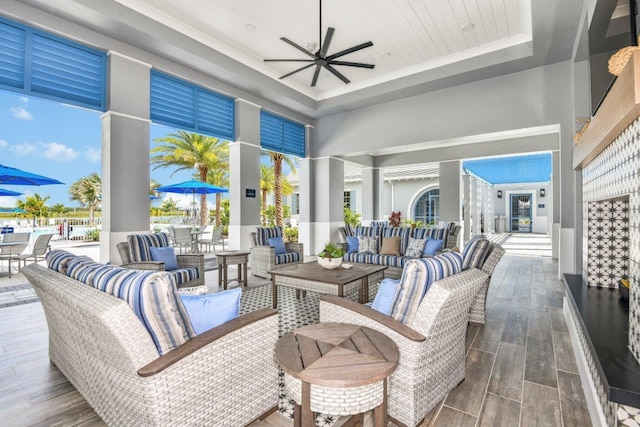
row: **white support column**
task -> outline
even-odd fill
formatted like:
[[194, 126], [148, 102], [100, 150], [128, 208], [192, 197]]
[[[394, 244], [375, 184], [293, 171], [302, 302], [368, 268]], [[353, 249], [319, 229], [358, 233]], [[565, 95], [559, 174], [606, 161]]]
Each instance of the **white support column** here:
[[107, 101], [107, 111], [101, 116], [102, 124], [102, 226], [100, 242], [100, 262], [122, 263], [115, 245], [126, 240], [127, 234], [150, 233], [149, 206], [150, 165], [149, 158], [150, 65], [141, 62], [114, 52], [109, 52], [108, 60]]
[[236, 141], [229, 145], [230, 184], [229, 188], [230, 212], [229, 238], [228, 243], [229, 249], [236, 250], [242, 249], [246, 250], [251, 247], [250, 234], [260, 223], [260, 106], [237, 98], [235, 108], [236, 112], [235, 123], [235, 129]]
[[463, 218], [464, 222], [463, 235], [463, 244], [470, 240], [471, 234], [470, 235], [471, 223], [471, 175], [463, 175], [463, 193], [464, 213]]
[[495, 233], [495, 222], [494, 215], [495, 217], [494, 200], [494, 186], [487, 186], [487, 196], [486, 200], [487, 206], [487, 210], [485, 216], [485, 232], [489, 234]]
[[[330, 157], [316, 159], [305, 159], [299, 163], [301, 189], [301, 220], [299, 233], [299, 240], [305, 244], [305, 255], [316, 255], [327, 241], [339, 242], [338, 228], [344, 224], [343, 209], [344, 175], [344, 161]], [[307, 209], [309, 214], [303, 215], [303, 210]], [[303, 186], [305, 181], [309, 184]], [[306, 192], [307, 196], [302, 196]]]
[[471, 236], [475, 236], [480, 234], [480, 214], [479, 203], [478, 203], [480, 195], [479, 186], [477, 178], [471, 176], [471, 211], [472, 221], [471, 232]]
[[487, 183], [483, 182], [481, 184], [481, 196], [482, 202], [481, 206], [483, 213], [483, 230], [484, 234], [492, 233], [493, 215], [491, 211], [492, 204], [491, 189]]
[[364, 225], [368, 224], [372, 221], [381, 219], [384, 213], [380, 212], [381, 206], [381, 201], [383, 197], [382, 193], [384, 184], [382, 171], [378, 168], [363, 168], [362, 173], [362, 221]]

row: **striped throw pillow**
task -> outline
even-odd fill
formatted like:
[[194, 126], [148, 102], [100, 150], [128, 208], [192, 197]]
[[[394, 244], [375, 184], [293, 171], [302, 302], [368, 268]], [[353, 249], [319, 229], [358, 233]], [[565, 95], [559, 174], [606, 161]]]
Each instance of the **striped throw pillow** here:
[[150, 250], [150, 246], [159, 247], [168, 247], [170, 244], [168, 235], [165, 233], [155, 233], [153, 234], [139, 234], [127, 236], [131, 259], [134, 261], [153, 261]]
[[394, 299], [391, 311], [391, 316], [402, 323], [411, 325], [422, 299], [432, 284], [436, 281], [457, 273], [462, 272], [462, 257], [456, 253], [446, 253], [430, 258], [424, 258], [408, 261], [405, 265]]
[[278, 226], [273, 227], [257, 227], [256, 240], [258, 246], [269, 246], [268, 239], [276, 237], [282, 237], [283, 235], [282, 227]]
[[465, 270], [469, 268], [481, 268], [489, 252], [491, 242], [483, 236], [479, 235], [470, 240], [464, 248], [462, 253], [463, 265], [463, 269]]
[[184, 307], [177, 293], [177, 289], [167, 277], [168, 272], [142, 271], [117, 268], [112, 270], [104, 269], [96, 272], [91, 283], [93, 287], [126, 301], [148, 331], [158, 351], [159, 355], [163, 355], [184, 343], [196, 335], [190, 323]]
[[49, 251], [45, 256], [45, 259], [49, 268], [53, 270], [62, 274], [66, 275], [68, 262], [77, 257], [78, 256], [72, 253], [58, 249]]

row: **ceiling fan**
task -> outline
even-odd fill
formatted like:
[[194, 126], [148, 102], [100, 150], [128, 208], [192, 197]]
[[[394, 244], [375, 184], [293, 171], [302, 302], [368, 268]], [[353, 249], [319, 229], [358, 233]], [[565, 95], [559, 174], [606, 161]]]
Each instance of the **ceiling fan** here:
[[332, 66], [346, 66], [373, 69], [376, 65], [372, 64], [340, 61], [337, 59], [351, 53], [374, 45], [369, 41], [327, 56], [329, 48], [335, 29], [330, 26], [327, 31], [323, 45], [322, 42], [322, 0], [319, 0], [320, 6], [319, 21], [319, 47], [317, 52], [313, 53], [284, 37], [280, 39], [314, 59], [265, 59], [264, 62], [309, 62], [309, 64], [284, 75], [278, 78], [283, 79], [296, 73], [311, 67], [315, 65], [315, 70], [311, 84], [311, 87], [315, 87], [318, 79], [321, 68], [323, 67], [347, 84], [351, 81]]

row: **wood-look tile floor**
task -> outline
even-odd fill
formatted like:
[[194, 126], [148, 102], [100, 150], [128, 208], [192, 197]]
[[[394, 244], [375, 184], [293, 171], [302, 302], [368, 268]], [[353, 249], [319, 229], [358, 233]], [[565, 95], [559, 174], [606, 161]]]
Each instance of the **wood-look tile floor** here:
[[[489, 291], [486, 326], [470, 326], [467, 336], [467, 371], [465, 381], [429, 414], [422, 426], [591, 426], [569, 336], [562, 312], [563, 284], [556, 278], [557, 266], [550, 258], [506, 255], [496, 269]], [[4, 426], [58, 425], [73, 426], [95, 426], [104, 424], [62, 374], [49, 363], [47, 326], [40, 302], [0, 309], [0, 424]], [[252, 427], [275, 426], [292, 426], [291, 421], [276, 413], [265, 420], [254, 423]], [[365, 416], [365, 425], [372, 425], [371, 416]], [[341, 419], [337, 427], [346, 421]]]

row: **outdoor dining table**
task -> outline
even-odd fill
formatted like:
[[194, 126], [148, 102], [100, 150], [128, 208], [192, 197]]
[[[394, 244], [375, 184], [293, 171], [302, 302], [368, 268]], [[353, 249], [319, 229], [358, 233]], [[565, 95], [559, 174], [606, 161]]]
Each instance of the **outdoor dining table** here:
[[[0, 254], [4, 254], [4, 248], [8, 248], [8, 257], [6, 258], [8, 260], [8, 273], [9, 271], [8, 277], [10, 278], [12, 277], [11, 262], [14, 254], [12, 252], [13, 247], [18, 246], [24, 245], [24, 242], [0, 242]], [[4, 257], [0, 255], [0, 261], [4, 259], [5, 259]], [[17, 252], [16, 255], [20, 255]]]
[[192, 243], [192, 253], [201, 253], [201, 244], [200, 239], [201, 237], [204, 233], [204, 231], [191, 231]]

